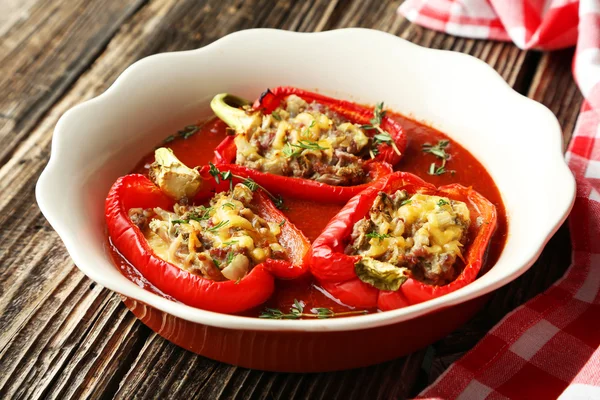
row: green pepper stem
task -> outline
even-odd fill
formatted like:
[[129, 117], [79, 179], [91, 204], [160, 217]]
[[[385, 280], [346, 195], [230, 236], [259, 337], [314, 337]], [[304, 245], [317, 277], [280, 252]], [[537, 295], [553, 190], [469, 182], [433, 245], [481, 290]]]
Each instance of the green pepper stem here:
[[227, 93], [216, 94], [211, 101], [210, 105], [214, 113], [231, 128], [238, 132], [245, 132], [251, 127], [255, 118], [238, 107], [250, 104], [250, 101], [241, 98]]

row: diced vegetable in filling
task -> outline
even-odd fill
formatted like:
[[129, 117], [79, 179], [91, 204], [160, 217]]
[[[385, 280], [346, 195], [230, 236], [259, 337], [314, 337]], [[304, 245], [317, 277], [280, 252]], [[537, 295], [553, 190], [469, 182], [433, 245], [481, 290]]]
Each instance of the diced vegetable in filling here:
[[237, 148], [236, 163], [254, 169], [279, 175], [307, 178], [331, 185], [353, 185], [364, 183], [366, 178], [363, 168], [364, 160], [374, 155], [374, 142], [359, 125], [351, 123], [317, 102], [308, 103], [296, 95], [289, 95], [284, 105], [276, 109], [270, 114], [256, 113], [249, 129], [236, 135], [235, 142]]
[[199, 172], [195, 169], [188, 167], [184, 164], [176, 157], [171, 149], [162, 147], [155, 150], [155, 162], [151, 164], [149, 172], [149, 178], [168, 196], [177, 200], [182, 200], [193, 197], [199, 191], [201, 184], [201, 180]]
[[232, 280], [236, 281], [246, 276], [253, 267], [269, 258], [278, 259], [287, 259], [286, 253], [278, 241], [281, 230], [279, 224], [266, 221], [258, 215], [252, 204], [253, 192], [243, 184], [236, 184], [231, 192], [224, 192], [216, 194], [207, 207], [176, 204], [173, 213], [160, 208], [148, 209], [134, 208], [129, 211], [129, 217], [142, 231], [157, 256], [191, 273], [216, 281]]
[[444, 285], [454, 280], [461, 270], [456, 264], [457, 258], [462, 259], [462, 250], [467, 240], [467, 235], [470, 222], [470, 213], [465, 203], [443, 197], [420, 194], [409, 196], [406, 191], [400, 190], [390, 195], [380, 192], [366, 217], [360, 220], [354, 225], [350, 243], [346, 251], [349, 254], [357, 254], [363, 257], [356, 265], [356, 272], [360, 279], [382, 290], [397, 290], [410, 277], [432, 285]]

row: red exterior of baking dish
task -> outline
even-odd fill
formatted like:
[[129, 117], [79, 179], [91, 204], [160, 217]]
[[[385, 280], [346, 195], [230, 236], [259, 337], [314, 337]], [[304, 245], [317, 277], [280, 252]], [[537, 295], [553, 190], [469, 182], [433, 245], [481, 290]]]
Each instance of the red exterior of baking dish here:
[[429, 314], [395, 324], [369, 329], [326, 332], [289, 332], [234, 330], [200, 324], [181, 319], [134, 300], [123, 297], [124, 304], [147, 326], [161, 336], [183, 348], [211, 359], [242, 367], [268, 371], [304, 373], [342, 370], [368, 366], [397, 358], [418, 350], [444, 337], [470, 319], [482, 307], [490, 295], [486, 295], [454, 306], [441, 309]]

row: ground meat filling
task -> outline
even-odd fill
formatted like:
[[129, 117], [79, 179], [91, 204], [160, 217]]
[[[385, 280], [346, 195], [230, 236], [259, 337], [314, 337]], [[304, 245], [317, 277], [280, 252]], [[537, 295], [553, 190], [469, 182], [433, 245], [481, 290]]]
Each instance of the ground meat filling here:
[[148, 209], [134, 208], [129, 210], [129, 216], [132, 222], [140, 228], [157, 256], [189, 272], [215, 281], [238, 280], [247, 275], [253, 267], [269, 258], [278, 259], [287, 259], [286, 253], [278, 241], [281, 229], [278, 223], [268, 222], [258, 215], [252, 204], [253, 192], [242, 184], [238, 184], [229, 192], [217, 193], [208, 206], [195, 206], [179, 203], [174, 206], [173, 212], [158, 208]]
[[366, 175], [363, 169], [364, 160], [371, 157], [373, 141], [359, 125], [350, 122], [317, 102], [308, 103], [296, 95], [289, 95], [284, 103], [270, 114], [262, 115], [262, 119], [256, 119], [254, 125], [246, 132], [237, 134], [235, 140], [237, 150], [235, 163], [257, 170], [280, 175], [305, 178], [332, 185], [346, 186], [360, 184], [366, 182]]
[[392, 194], [380, 192], [367, 216], [354, 225], [350, 243], [346, 250], [347, 254], [357, 254], [364, 257], [356, 266], [357, 275], [364, 281], [384, 290], [397, 290], [408, 277], [433, 285], [444, 285], [455, 279], [462, 268], [456, 261], [462, 258], [462, 250], [467, 241], [467, 235], [470, 222], [470, 213], [465, 203], [443, 197], [420, 194], [409, 196], [406, 191], [400, 190]]

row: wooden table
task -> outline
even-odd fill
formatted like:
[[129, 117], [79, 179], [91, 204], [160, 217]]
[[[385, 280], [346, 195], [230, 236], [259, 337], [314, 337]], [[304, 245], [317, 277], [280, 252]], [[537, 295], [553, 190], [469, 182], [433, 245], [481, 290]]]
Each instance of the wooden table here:
[[463, 52], [479, 57], [494, 67], [515, 90], [548, 106], [558, 116], [567, 142], [572, 133], [582, 99], [570, 73], [571, 50], [544, 53], [520, 50], [512, 44], [464, 39], [441, 34], [413, 25], [395, 14], [400, 1], [339, 1], [143, 0], [0, 0], [0, 242], [0, 398], [19, 397], [79, 398], [84, 396], [97, 397], [257, 398], [276, 399], [301, 398], [402, 398], [415, 395], [469, 349], [503, 316], [553, 283], [566, 269], [570, 261], [569, 232], [563, 226], [546, 247], [539, 261], [523, 276], [495, 293], [484, 310], [465, 326], [426, 349], [396, 360], [364, 369], [322, 374], [284, 374], [247, 370], [211, 361], [170, 344], [137, 321], [115, 294], [91, 282], [73, 264], [59, 238], [40, 213], [34, 198], [34, 186], [49, 157], [52, 132], [58, 118], [69, 108], [104, 91], [129, 64], [152, 53], [199, 48], [231, 32], [248, 28], [265, 27], [302, 31], [318, 31], [357, 26], [384, 30], [423, 46]]

